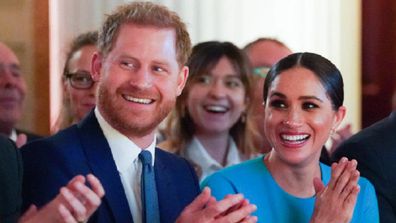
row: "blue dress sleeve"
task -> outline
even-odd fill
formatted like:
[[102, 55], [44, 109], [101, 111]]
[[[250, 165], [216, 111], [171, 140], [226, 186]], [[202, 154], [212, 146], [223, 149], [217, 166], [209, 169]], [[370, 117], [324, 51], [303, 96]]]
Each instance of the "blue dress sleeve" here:
[[364, 205], [363, 210], [363, 218], [365, 222], [372, 222], [374, 223], [379, 222], [379, 215], [378, 204], [376, 195], [375, 190], [373, 186], [368, 180], [363, 178], [364, 179], [361, 179], [363, 185], [363, 181], [365, 185], [365, 186], [361, 188], [364, 188], [364, 190], [360, 192], [364, 201], [358, 201], [360, 202]]
[[201, 184], [201, 190], [205, 187], [209, 187], [211, 190], [211, 194], [217, 199], [215, 200], [220, 200], [224, 198], [226, 195], [230, 194], [234, 194], [238, 193], [234, 185], [227, 177], [222, 174], [218, 172], [210, 176], [205, 179]]

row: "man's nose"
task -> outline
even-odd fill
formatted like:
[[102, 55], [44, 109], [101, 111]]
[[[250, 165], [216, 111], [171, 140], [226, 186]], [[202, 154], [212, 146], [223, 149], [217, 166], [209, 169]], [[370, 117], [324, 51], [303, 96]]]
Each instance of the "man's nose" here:
[[13, 73], [12, 69], [9, 67], [4, 65], [0, 65], [0, 85], [3, 86], [14, 86], [16, 83], [16, 78], [14, 74]]
[[146, 89], [151, 87], [153, 82], [153, 76], [149, 69], [145, 68], [140, 68], [133, 76], [131, 79], [130, 84], [137, 87], [142, 89]]

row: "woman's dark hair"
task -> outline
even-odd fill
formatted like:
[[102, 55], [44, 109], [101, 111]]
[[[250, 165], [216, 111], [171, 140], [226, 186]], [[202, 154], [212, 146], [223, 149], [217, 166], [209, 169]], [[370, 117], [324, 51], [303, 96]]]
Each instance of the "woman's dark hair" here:
[[[222, 57], [226, 57], [230, 62], [237, 73], [239, 73], [246, 92], [247, 103], [246, 116], [249, 117], [250, 107], [249, 99], [252, 99], [252, 93], [250, 77], [250, 66], [247, 57], [243, 51], [233, 44], [229, 42], [208, 41], [195, 45], [192, 50], [192, 53], [188, 60], [187, 65], [189, 68], [189, 77], [185, 87], [182, 93], [177, 99], [175, 108], [168, 120], [166, 132], [167, 138], [170, 142], [170, 147], [179, 152], [184, 149], [186, 145], [193, 137], [195, 130], [193, 120], [189, 115], [186, 107], [186, 103], [191, 86], [197, 82], [201, 76], [209, 73], [216, 65]], [[250, 155], [253, 147], [251, 143], [253, 125], [248, 117], [245, 121], [242, 116], [229, 131], [235, 141], [239, 150], [244, 154]]]
[[263, 93], [264, 101], [267, 99], [269, 89], [271, 85], [275, 78], [283, 72], [292, 68], [299, 67], [305, 68], [313, 72], [320, 81], [324, 88], [332, 104], [333, 110], [338, 110], [339, 107], [343, 105], [344, 96], [343, 85], [343, 80], [340, 72], [336, 66], [332, 62], [325, 58], [317, 54], [305, 52], [303, 53], [295, 53], [288, 56], [284, 58], [274, 65], [270, 70], [267, 75], [265, 80]]

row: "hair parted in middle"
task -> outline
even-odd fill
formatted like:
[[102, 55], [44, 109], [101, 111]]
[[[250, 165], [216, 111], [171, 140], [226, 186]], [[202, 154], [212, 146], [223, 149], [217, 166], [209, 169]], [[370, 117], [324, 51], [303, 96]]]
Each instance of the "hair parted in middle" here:
[[264, 102], [267, 98], [269, 89], [272, 83], [278, 75], [279, 75], [284, 71], [297, 67], [301, 67], [312, 71], [319, 80], [323, 86], [333, 106], [333, 110], [337, 111], [343, 104], [344, 97], [344, 93], [343, 86], [344, 88], [343, 80], [342, 76], [338, 68], [330, 61], [324, 57], [320, 55], [314, 53], [306, 52], [301, 53], [295, 53], [288, 56], [284, 58], [274, 65], [268, 73], [264, 85], [263, 94]]
[[252, 138], [256, 131], [254, 126], [250, 118], [251, 106], [250, 99], [252, 96], [250, 66], [247, 57], [243, 51], [233, 44], [229, 42], [208, 41], [200, 43], [193, 47], [192, 53], [187, 63], [190, 73], [186, 86], [182, 93], [177, 99], [175, 108], [172, 112], [168, 120], [166, 130], [166, 137], [169, 142], [169, 146], [173, 152], [180, 152], [193, 137], [195, 130], [193, 121], [188, 112], [186, 107], [189, 90], [193, 84], [197, 82], [201, 76], [206, 74], [212, 70], [224, 55], [229, 60], [236, 72], [240, 74], [245, 90], [247, 107], [245, 112], [233, 126], [230, 131], [231, 136], [233, 137], [240, 152], [245, 155], [249, 156], [255, 152], [252, 142]]

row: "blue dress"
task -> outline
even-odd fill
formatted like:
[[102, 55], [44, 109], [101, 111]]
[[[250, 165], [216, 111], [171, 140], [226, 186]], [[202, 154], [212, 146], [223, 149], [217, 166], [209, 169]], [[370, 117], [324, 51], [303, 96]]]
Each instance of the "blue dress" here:
[[[223, 199], [225, 195], [230, 194], [242, 193], [251, 203], [257, 205], [257, 210], [252, 214], [258, 217], [258, 222], [283, 223], [308, 223], [314, 210], [315, 197], [305, 198], [296, 197], [284, 191], [276, 182], [264, 164], [263, 160], [263, 156], [226, 168], [215, 173], [204, 180], [201, 185], [202, 188], [206, 186], [210, 187], [212, 191], [212, 195], [218, 200]], [[363, 222], [368, 223], [374, 223], [379, 222], [378, 207], [374, 187], [367, 179], [360, 177], [358, 183], [360, 186], [360, 191], [351, 223]], [[331, 176], [331, 168], [321, 163], [322, 180], [326, 185], [329, 181]]]

